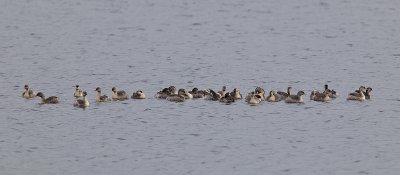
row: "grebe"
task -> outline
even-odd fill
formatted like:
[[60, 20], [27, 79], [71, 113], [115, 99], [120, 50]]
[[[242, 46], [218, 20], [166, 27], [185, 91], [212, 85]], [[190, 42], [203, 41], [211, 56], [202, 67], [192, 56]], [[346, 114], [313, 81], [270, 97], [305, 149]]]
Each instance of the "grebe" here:
[[263, 101], [265, 100], [265, 93], [264, 89], [260, 87], [255, 87], [257, 88], [253, 91], [249, 93], [248, 94], [246, 97], [246, 102], [248, 102], [252, 99], [250, 98], [254, 98], [254, 95], [257, 95], [257, 99], [259, 97], [260, 100]]
[[292, 95], [288, 96], [285, 100], [286, 103], [304, 103], [304, 101], [302, 97], [305, 93], [302, 91], [300, 91], [296, 94], [298, 95]]
[[208, 91], [205, 96], [205, 99], [208, 100], [217, 101], [221, 99], [222, 98], [221, 94], [217, 93], [211, 89], [208, 89]]
[[46, 99], [43, 93], [42, 92], [38, 92], [36, 96], [40, 97], [41, 99], [41, 104], [54, 104], [59, 103], [58, 97], [54, 96], [51, 96]]
[[75, 107], [79, 107], [84, 108], [89, 106], [90, 104], [87, 98], [87, 92], [85, 91], [83, 91], [82, 96], [83, 94], [83, 99], [77, 99], [75, 103], [74, 104]]
[[247, 103], [248, 102], [250, 104], [258, 104], [262, 102], [262, 97], [260, 95], [253, 92], [254, 93], [251, 93], [248, 97]]
[[280, 100], [278, 96], [274, 90], [271, 90], [269, 93], [269, 95], [266, 99], [266, 101], [271, 102], [278, 102]]
[[131, 98], [134, 99], [145, 99], [146, 98], [144, 92], [142, 90], [138, 90], [132, 94]]
[[[364, 93], [365, 97], [365, 99], [370, 99], [370, 93], [372, 90], [371, 86], [370, 88], [369, 86], [368, 89], [367, 87], [365, 91], [361, 91]], [[359, 93], [359, 90], [354, 91], [358, 93]]]
[[310, 98], [310, 100], [319, 101], [325, 102], [329, 100], [330, 99], [328, 90], [326, 90], [322, 93], [318, 92], [317, 90], [313, 90], [311, 93]]
[[200, 90], [197, 88], [193, 88], [192, 91], [189, 91], [190, 94], [192, 94], [193, 98], [203, 98], [205, 96], [205, 92], [201, 90]]
[[174, 94], [170, 95], [165, 99], [169, 101], [180, 102], [184, 102], [185, 100], [185, 96], [184, 96], [186, 93], [184, 89], [179, 89], [178, 94]]
[[226, 93], [228, 93], [226, 89], [226, 86], [223, 86], [221, 91], [218, 91], [219, 94], [221, 94], [221, 97], [224, 97]]
[[359, 92], [358, 93], [356, 92], [350, 93], [347, 98], [347, 100], [350, 100], [363, 101], [366, 99], [363, 90], [364, 92], [365, 88], [366, 87], [362, 86], [359, 88]]
[[121, 90], [122, 91], [117, 91], [116, 87], [113, 87], [112, 90], [112, 99], [115, 100], [124, 100], [128, 99], [128, 96], [126, 92]]
[[290, 91], [292, 88], [290, 85], [287, 89], [287, 92], [279, 91], [277, 93], [280, 100], [287, 100], [285, 99], [291, 95]]
[[96, 102], [104, 102], [109, 101], [109, 99], [107, 95], [101, 95], [101, 88], [99, 87], [97, 87], [95, 91], [97, 91], [96, 100]]
[[242, 99], [242, 94], [241, 94], [239, 89], [238, 88], [234, 88], [232, 92], [231, 91], [230, 96], [232, 96], [235, 100]]
[[22, 93], [22, 97], [23, 97], [27, 99], [33, 98], [36, 97], [36, 94], [30, 89], [28, 85], [25, 85], [24, 87], [25, 91]]
[[162, 90], [158, 92], [157, 93], [155, 96], [157, 98], [165, 99], [169, 96], [175, 94], [176, 94], [176, 90], [175, 86], [171, 86], [167, 88], [165, 88]]
[[324, 92], [327, 91], [330, 98], [337, 98], [338, 94], [335, 90], [331, 89], [329, 89], [327, 84], [325, 84], [324, 87], [325, 87]]
[[79, 98], [77, 97], [82, 97], [83, 95], [83, 91], [81, 90], [79, 85], [76, 85], [75, 88], [74, 97]]
[[220, 99], [220, 103], [221, 102], [228, 104], [235, 102], [235, 100], [234, 96], [231, 95], [231, 93], [225, 93], [225, 96]]

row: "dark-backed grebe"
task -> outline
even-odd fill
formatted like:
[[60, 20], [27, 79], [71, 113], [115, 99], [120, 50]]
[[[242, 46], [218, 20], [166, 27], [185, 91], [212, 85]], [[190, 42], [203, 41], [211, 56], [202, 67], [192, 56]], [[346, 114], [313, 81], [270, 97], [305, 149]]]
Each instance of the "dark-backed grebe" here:
[[155, 97], [158, 98], [165, 99], [169, 96], [175, 94], [176, 94], [176, 90], [175, 86], [170, 86], [170, 87], [162, 89], [162, 90], [156, 93]]
[[290, 92], [292, 88], [290, 85], [287, 89], [287, 92], [279, 91], [277, 93], [279, 97], [280, 100], [287, 100], [285, 99], [291, 95], [291, 92]]
[[169, 101], [180, 102], [184, 102], [186, 98], [185, 99], [185, 94], [186, 94], [184, 89], [179, 89], [178, 92], [178, 94], [174, 94], [170, 95], [165, 99]]
[[325, 102], [329, 100], [330, 99], [329, 95], [329, 91], [327, 90], [326, 90], [322, 93], [318, 92], [317, 90], [313, 90], [311, 93], [310, 98], [310, 100], [319, 101]]
[[42, 92], [38, 92], [36, 96], [40, 97], [41, 99], [41, 104], [54, 104], [59, 103], [59, 101], [58, 97], [54, 96], [51, 96], [47, 98], [45, 98], [45, 96]]
[[128, 99], [128, 96], [126, 92], [122, 90], [121, 91], [117, 91], [116, 87], [113, 87], [112, 90], [112, 99], [115, 100], [124, 100]]
[[274, 90], [271, 90], [269, 93], [268, 98], [267, 96], [266, 101], [271, 102], [276, 102], [280, 101], [280, 100], [278, 96]]
[[77, 99], [75, 103], [74, 104], [75, 107], [79, 107], [84, 108], [89, 106], [90, 104], [87, 98], [87, 92], [85, 91], [83, 91], [82, 96], [83, 94], [83, 99]]
[[304, 103], [303, 96], [304, 95], [306, 94], [302, 91], [300, 91], [296, 94], [298, 95], [289, 95], [285, 100], [286, 103]]
[[347, 100], [350, 100], [363, 101], [366, 99], [363, 90], [364, 92], [365, 88], [364, 86], [361, 86], [358, 91], [358, 92], [349, 93], [348, 98], [347, 96]]

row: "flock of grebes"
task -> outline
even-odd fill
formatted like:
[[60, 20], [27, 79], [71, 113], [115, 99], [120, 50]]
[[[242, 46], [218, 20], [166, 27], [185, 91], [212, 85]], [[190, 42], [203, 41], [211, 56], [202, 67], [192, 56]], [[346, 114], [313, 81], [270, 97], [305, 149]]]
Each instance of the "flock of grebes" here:
[[[196, 98], [201, 98], [207, 100], [218, 101], [229, 104], [234, 102], [243, 98], [238, 88], [234, 88], [231, 92], [227, 91], [226, 86], [223, 86], [221, 90], [217, 92], [211, 89], [199, 90], [198, 88], [194, 88], [190, 91], [183, 89], [177, 90], [174, 85], [169, 87], [165, 88], [155, 94], [155, 98], [164, 99], [175, 102], [183, 102], [186, 100]], [[291, 92], [292, 87], [289, 86], [286, 92], [282, 91], [277, 91], [271, 90], [266, 98], [264, 88], [258, 87], [253, 91], [247, 94], [245, 98], [245, 101], [250, 104], [258, 104], [265, 101], [270, 102], [275, 102], [284, 101], [287, 103], [304, 103], [303, 96], [305, 95], [304, 91], [300, 91], [293, 95]], [[112, 89], [112, 94], [111, 98], [101, 94], [101, 88], [98, 87], [94, 90], [97, 92], [96, 99], [96, 103], [105, 102], [113, 100], [126, 100], [130, 98], [124, 90], [117, 90], [115, 86]], [[313, 90], [310, 95], [310, 100], [316, 101], [325, 102], [338, 97], [338, 93], [334, 90], [329, 88], [326, 84], [323, 91]], [[30, 89], [28, 85], [24, 85], [25, 90], [22, 94], [22, 98], [31, 99], [37, 97], [41, 97], [41, 104], [54, 104], [59, 103], [59, 98], [55, 96], [51, 96], [46, 99], [45, 95], [41, 92], [36, 93]], [[371, 87], [360, 86], [359, 89], [348, 94], [347, 100], [363, 101], [367, 99], [370, 99]], [[74, 95], [75, 99], [74, 106], [84, 108], [90, 105], [89, 101], [87, 97], [87, 92], [82, 90], [79, 85], [76, 85]], [[141, 90], [138, 90], [132, 94], [131, 99], [146, 99], [145, 93]]]

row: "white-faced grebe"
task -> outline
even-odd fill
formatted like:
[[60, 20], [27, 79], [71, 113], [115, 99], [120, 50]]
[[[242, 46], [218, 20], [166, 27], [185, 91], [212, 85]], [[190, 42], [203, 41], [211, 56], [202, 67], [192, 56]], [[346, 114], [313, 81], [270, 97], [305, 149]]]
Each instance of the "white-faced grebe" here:
[[128, 96], [126, 92], [122, 90], [121, 91], [117, 91], [116, 87], [113, 87], [112, 90], [112, 99], [115, 100], [124, 100], [128, 99]]
[[288, 103], [304, 103], [304, 101], [302, 97], [305, 93], [302, 91], [300, 91], [296, 94], [298, 95], [290, 95], [286, 98], [285, 102]]
[[81, 90], [79, 85], [76, 85], [75, 88], [74, 97], [79, 98], [77, 97], [82, 97], [83, 95], [83, 91]]
[[143, 91], [142, 90], [138, 90], [132, 94], [131, 98], [134, 99], [145, 99], [146, 97]]
[[258, 104], [262, 102], [262, 98], [258, 93], [257, 95], [255, 92], [251, 93], [245, 98], [249, 100], [246, 100], [247, 103], [252, 104]]
[[101, 95], [101, 88], [99, 87], [97, 87], [95, 91], [97, 91], [96, 100], [96, 102], [105, 102], [110, 100], [107, 95]]
[[27, 99], [28, 99], [36, 97], [36, 93], [35, 93], [30, 89], [28, 85], [25, 85], [24, 87], [25, 91], [22, 93], [22, 97], [26, 98]]
[[239, 89], [238, 88], [234, 88], [232, 92], [231, 91], [230, 96], [232, 96], [235, 100], [242, 99], [242, 94], [241, 94]]
[[260, 97], [259, 100], [264, 101], [265, 99], [265, 91], [264, 89], [260, 87], [256, 87], [255, 90], [249, 93], [248, 94], [245, 99], [246, 102], [249, 102], [253, 97], [254, 99], [254, 95], [257, 95], [256, 98]]
[[365, 89], [364, 85], [363, 87], [362, 85], [359, 89], [359, 92], [348, 93], [350, 94], [348, 96], [347, 99], [348, 100], [364, 101], [365, 100], [365, 96], [363, 92]]

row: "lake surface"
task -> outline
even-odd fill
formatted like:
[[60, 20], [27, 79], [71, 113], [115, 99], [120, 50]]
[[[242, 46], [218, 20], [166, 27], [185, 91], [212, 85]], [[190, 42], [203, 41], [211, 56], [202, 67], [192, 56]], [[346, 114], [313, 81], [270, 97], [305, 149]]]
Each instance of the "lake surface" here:
[[[227, 0], [213, 1], [161, 0], [139, 1], [107, 0], [85, 1], [66, 0], [52, 1], [19, 1], [5, 0], [0, 2], [0, 174], [161, 174], [327, 174], [397, 174], [400, 170], [400, 34], [400, 3], [395, 0], [379, 1], [375, 0], [333, 1], [306, 0], [302, 1]], [[306, 92], [306, 104], [264, 103], [253, 107], [242, 100], [230, 105], [204, 100], [189, 100], [183, 103], [175, 103], [153, 98], [156, 92], [171, 85], [189, 90], [193, 87], [219, 89], [225, 84], [230, 91], [237, 86], [244, 95], [259, 86], [267, 90], [283, 90], [292, 85], [294, 93], [301, 89]], [[94, 88], [99, 87], [110, 97], [113, 85], [130, 93], [142, 88], [149, 99], [96, 104]], [[21, 98], [24, 84], [29, 84], [34, 91], [60, 97], [62, 103], [55, 105], [39, 105], [39, 98], [28, 100]], [[320, 103], [307, 100], [312, 89], [322, 89], [325, 83], [340, 93], [340, 97], [328, 103]], [[362, 84], [373, 88], [372, 99], [361, 103], [346, 101], [346, 94], [356, 89]], [[91, 106], [84, 110], [73, 107], [75, 83], [88, 91]]]

